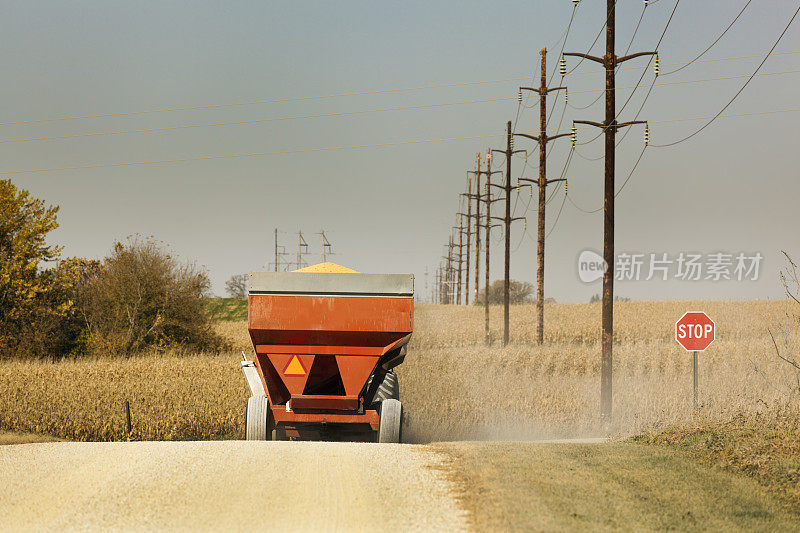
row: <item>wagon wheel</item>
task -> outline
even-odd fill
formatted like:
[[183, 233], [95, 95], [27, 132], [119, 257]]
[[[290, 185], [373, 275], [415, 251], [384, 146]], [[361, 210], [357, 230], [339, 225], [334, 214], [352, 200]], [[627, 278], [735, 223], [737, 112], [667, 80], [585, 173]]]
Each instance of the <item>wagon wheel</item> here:
[[[369, 407], [371, 409], [377, 409], [380, 403], [387, 399], [399, 399], [399, 387], [397, 375], [392, 371], [388, 371], [385, 375], [381, 383], [375, 393], [375, 395]], [[365, 386], [366, 391], [370, 389], [374, 374], [368, 380]]]
[[383, 401], [380, 405], [380, 414], [378, 434], [378, 443], [401, 443], [401, 427], [403, 406], [400, 401], [392, 398]]
[[246, 440], [270, 440], [272, 436], [274, 425], [271, 409], [270, 410], [268, 399], [264, 396], [252, 396], [248, 399], [246, 411]]

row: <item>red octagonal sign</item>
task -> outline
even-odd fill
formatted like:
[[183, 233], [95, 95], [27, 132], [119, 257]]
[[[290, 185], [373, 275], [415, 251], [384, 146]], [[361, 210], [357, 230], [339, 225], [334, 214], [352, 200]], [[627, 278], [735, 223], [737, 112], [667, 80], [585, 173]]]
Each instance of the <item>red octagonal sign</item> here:
[[677, 342], [683, 346], [688, 351], [704, 351], [715, 339], [715, 323], [703, 312], [692, 311], [684, 314], [676, 323], [676, 329], [675, 333]]

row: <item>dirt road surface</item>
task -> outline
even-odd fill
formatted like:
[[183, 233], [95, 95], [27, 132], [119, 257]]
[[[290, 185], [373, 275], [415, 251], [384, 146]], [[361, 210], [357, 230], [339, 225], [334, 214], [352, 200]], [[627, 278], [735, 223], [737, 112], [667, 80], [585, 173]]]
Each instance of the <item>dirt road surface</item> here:
[[454, 500], [452, 487], [437, 467], [444, 458], [421, 446], [341, 443], [219, 441], [215, 442], [49, 443], [0, 446], [0, 520], [4, 530], [65, 530], [79, 529], [164, 530], [398, 531], [457, 531], [466, 529], [466, 517]]

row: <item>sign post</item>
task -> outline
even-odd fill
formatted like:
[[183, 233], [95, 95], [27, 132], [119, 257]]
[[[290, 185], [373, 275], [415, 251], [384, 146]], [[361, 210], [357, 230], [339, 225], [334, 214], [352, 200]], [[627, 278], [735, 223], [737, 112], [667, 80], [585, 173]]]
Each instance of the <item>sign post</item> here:
[[715, 340], [715, 324], [706, 313], [697, 311], [686, 312], [676, 323], [675, 336], [677, 342], [687, 351], [693, 351], [692, 371], [693, 377], [693, 398], [694, 410], [697, 411], [698, 399], [698, 352], [703, 351]]
[[693, 407], [695, 411], [697, 410], [698, 396], [698, 352], [693, 350]]

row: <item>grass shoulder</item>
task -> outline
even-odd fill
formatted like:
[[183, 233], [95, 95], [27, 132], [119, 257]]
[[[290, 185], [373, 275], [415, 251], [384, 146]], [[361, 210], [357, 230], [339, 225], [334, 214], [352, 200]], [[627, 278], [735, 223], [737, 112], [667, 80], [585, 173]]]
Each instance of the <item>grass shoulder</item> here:
[[703, 463], [680, 451], [665, 447], [647, 446], [632, 442], [610, 442], [599, 444], [557, 443], [493, 443], [455, 442], [433, 444], [434, 448], [452, 458], [446, 470], [457, 487], [459, 501], [468, 510], [472, 527], [478, 531], [579, 530], [755, 530], [796, 531], [797, 518], [776, 496], [753, 480]]
[[788, 508], [800, 513], [800, 417], [790, 413], [780, 413], [766, 417], [738, 417], [729, 421], [693, 427], [675, 427], [655, 433], [634, 437], [634, 442], [678, 450], [706, 464], [729, 471], [743, 474], [755, 480], [762, 486], [784, 501]]
[[247, 320], [247, 298], [207, 298], [205, 302], [206, 308], [214, 320], [225, 322]]

